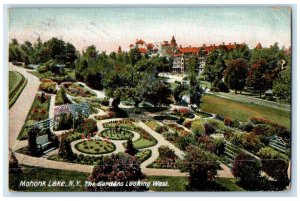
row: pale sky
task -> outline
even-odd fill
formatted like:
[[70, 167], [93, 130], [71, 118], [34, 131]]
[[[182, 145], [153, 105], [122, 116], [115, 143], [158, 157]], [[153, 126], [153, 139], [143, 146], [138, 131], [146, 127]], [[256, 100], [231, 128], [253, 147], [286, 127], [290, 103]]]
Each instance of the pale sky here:
[[116, 51], [119, 45], [125, 50], [129, 50], [129, 44], [134, 42], [138, 39], [142, 39], [148, 42], [160, 42], [166, 40], [170, 41], [172, 35], [174, 35], [178, 45], [189, 46], [202, 46], [202, 44], [216, 44], [235, 42], [240, 43], [244, 42], [252, 48], [259, 42], [265, 47], [278, 42], [280, 46], [291, 47], [291, 10], [286, 7], [230, 7], [158, 8], [144, 8], [14, 8], [9, 10], [9, 35], [10, 39], [15, 38], [20, 42], [28, 40], [32, 42], [40, 36], [43, 41], [56, 37], [72, 43], [79, 51], [92, 44], [96, 46], [98, 50], [107, 52]]

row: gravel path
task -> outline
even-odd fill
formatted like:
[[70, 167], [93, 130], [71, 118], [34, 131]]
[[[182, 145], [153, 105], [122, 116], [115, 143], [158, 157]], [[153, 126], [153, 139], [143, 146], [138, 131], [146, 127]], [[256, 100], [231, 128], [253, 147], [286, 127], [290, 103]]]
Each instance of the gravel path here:
[[34, 100], [36, 94], [38, 90], [40, 82], [38, 78], [31, 74], [27, 72], [29, 70], [24, 68], [15, 66], [10, 63], [9, 66], [9, 70], [14, 71], [21, 73], [24, 77], [28, 79], [27, 85], [25, 87], [19, 97], [15, 103], [9, 110], [9, 148], [13, 148], [15, 146], [17, 138], [25, 122], [27, 115], [28, 111], [29, 111]]

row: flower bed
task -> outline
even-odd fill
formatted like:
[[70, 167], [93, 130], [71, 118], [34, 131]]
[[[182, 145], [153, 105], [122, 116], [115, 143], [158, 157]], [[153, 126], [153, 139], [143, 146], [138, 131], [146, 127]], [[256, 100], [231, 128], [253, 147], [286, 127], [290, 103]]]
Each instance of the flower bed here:
[[41, 85], [40, 83], [39, 90], [42, 91], [43, 91], [47, 93], [55, 94], [57, 92], [56, 87], [57, 83], [52, 81], [51, 79], [45, 79], [45, 78], [41, 80]]
[[48, 95], [42, 94], [38, 94], [35, 99], [32, 105], [31, 109], [28, 114], [26, 120], [25, 124], [24, 124], [18, 137], [19, 140], [23, 140], [27, 139], [28, 127], [28, 126], [32, 125], [37, 122], [40, 121], [47, 119], [49, 116], [50, 96]]
[[140, 151], [134, 156], [137, 157], [138, 160], [142, 163], [147, 160], [147, 159], [151, 157], [152, 151], [149, 149], [144, 150]]
[[151, 164], [147, 167], [152, 168], [160, 168], [175, 169], [177, 168], [176, 161], [178, 158], [173, 150], [172, 150], [166, 146], [160, 146], [158, 149], [159, 153], [159, 157]]
[[116, 148], [114, 144], [110, 142], [106, 141], [96, 140], [91, 140], [87, 141], [83, 141], [76, 144], [75, 147], [77, 150], [83, 153], [90, 154], [105, 154], [113, 152]]
[[182, 127], [177, 124], [173, 123], [168, 123], [170, 124], [167, 124], [170, 128], [176, 132], [177, 132], [181, 135], [184, 136], [190, 135], [191, 133]]
[[102, 115], [96, 115], [95, 118], [96, 120], [100, 120], [114, 118], [115, 116], [115, 112], [111, 111], [107, 111], [107, 113]]
[[118, 127], [120, 128], [110, 128], [105, 130], [100, 133], [101, 136], [105, 138], [107, 138], [113, 140], [125, 140], [133, 138], [134, 134], [131, 132], [122, 128], [123, 127]]
[[63, 86], [65, 88], [67, 93], [73, 96], [89, 97], [96, 96], [96, 94], [92, 91], [87, 89], [83, 86], [79, 84], [68, 82], [66, 83], [64, 83]]
[[105, 123], [103, 123], [103, 127], [106, 128], [112, 128], [110, 127], [114, 128], [117, 124], [118, 125], [122, 127], [132, 127], [136, 126], [134, 125], [132, 120], [130, 119], [123, 119], [121, 120], [115, 120]]

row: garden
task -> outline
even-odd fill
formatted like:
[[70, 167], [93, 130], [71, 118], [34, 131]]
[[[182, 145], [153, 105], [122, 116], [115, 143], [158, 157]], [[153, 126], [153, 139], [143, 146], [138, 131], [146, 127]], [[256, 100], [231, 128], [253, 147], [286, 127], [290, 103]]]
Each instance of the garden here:
[[166, 146], [161, 146], [158, 148], [159, 156], [152, 164], [148, 165], [149, 168], [158, 168], [177, 169], [176, 160], [178, 160], [178, 157], [173, 150]]
[[75, 145], [75, 148], [79, 151], [86, 154], [96, 154], [94, 155], [101, 154], [105, 154], [113, 152], [115, 149], [115, 145], [112, 143], [107, 141], [97, 140], [88, 140], [80, 142]]
[[67, 83], [63, 83], [62, 85], [65, 89], [68, 94], [75, 97], [92, 97], [97, 95], [92, 91], [88, 89], [83, 85], [78, 83], [66, 82]]
[[46, 93], [40, 93], [38, 94], [37, 94], [29, 112], [28, 113], [25, 123], [22, 128], [20, 133], [18, 137], [19, 140], [26, 140], [28, 136], [27, 134], [29, 130], [28, 130], [31, 125], [35, 124], [35, 123], [43, 120], [48, 119], [49, 115], [50, 98], [52, 98], [50, 96], [45, 94]]
[[110, 128], [106, 129], [100, 133], [101, 136], [108, 139], [115, 140], [125, 140], [133, 138], [134, 134], [130, 131], [122, 128], [123, 127], [116, 127], [114, 128]]

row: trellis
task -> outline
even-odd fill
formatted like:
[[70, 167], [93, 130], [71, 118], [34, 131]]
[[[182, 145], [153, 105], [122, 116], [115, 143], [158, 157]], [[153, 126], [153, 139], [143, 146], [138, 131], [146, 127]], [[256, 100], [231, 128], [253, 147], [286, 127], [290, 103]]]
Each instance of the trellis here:
[[63, 113], [71, 113], [74, 118], [78, 118], [77, 117], [80, 113], [84, 116], [83, 117], [87, 118], [90, 114], [91, 113], [89, 104], [87, 102], [83, 102], [79, 104], [65, 104], [55, 108], [54, 115], [54, 117], [58, 116]]
[[53, 127], [54, 123], [53, 119], [49, 118], [51, 119], [47, 119], [36, 123], [27, 127], [32, 128], [34, 127], [40, 129], [38, 130], [42, 130], [51, 129]]
[[287, 149], [286, 146], [286, 144], [282, 138], [275, 135], [276, 136], [273, 136], [270, 140], [269, 146], [273, 148], [278, 151], [285, 153]]

